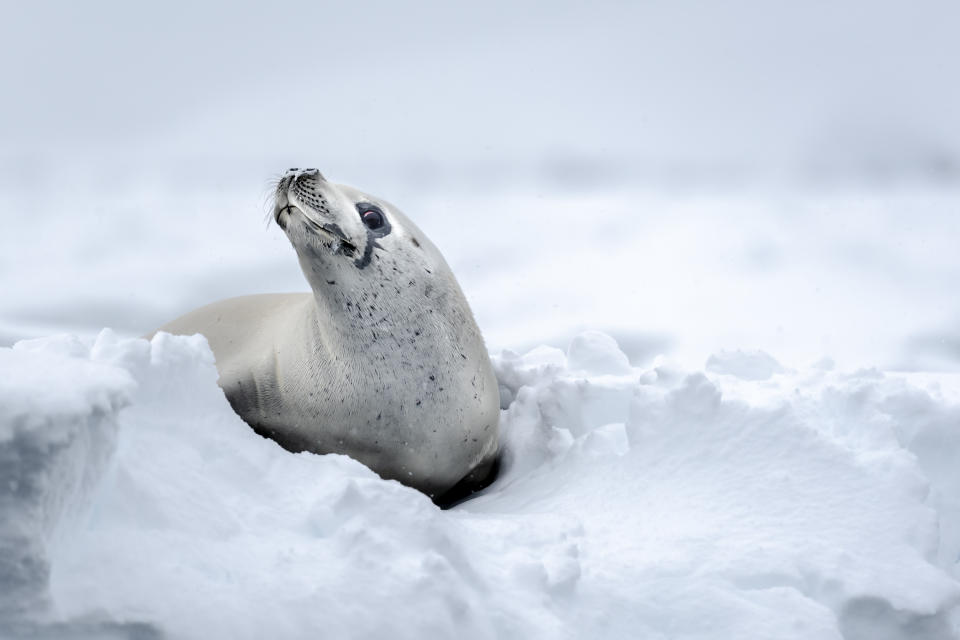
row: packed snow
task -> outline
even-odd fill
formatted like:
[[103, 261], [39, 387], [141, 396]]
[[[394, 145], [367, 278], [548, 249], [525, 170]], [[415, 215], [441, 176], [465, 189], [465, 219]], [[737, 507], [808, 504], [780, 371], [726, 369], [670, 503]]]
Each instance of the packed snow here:
[[612, 337], [593, 330], [577, 335], [566, 350], [541, 346], [523, 354], [505, 351], [494, 356], [502, 397], [503, 468], [497, 481], [480, 495], [444, 512], [417, 491], [383, 479], [344, 455], [291, 454], [254, 433], [233, 413], [217, 385], [213, 357], [203, 338], [156, 335], [150, 343], [104, 331], [94, 340], [61, 335], [0, 349], [0, 480], [3, 518], [0, 533], [2, 635], [6, 637], [355, 637], [864, 638], [951, 638], [960, 630], [960, 464], [960, 375], [838, 370], [825, 360], [793, 369], [762, 352], [716, 353], [703, 370], [686, 370], [662, 357], [644, 367], [633, 367]]

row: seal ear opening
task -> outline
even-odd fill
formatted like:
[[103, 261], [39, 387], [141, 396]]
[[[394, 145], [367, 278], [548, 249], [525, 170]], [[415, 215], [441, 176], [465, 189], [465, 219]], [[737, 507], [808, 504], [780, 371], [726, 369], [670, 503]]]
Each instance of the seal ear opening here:
[[495, 456], [477, 466], [459, 481], [450, 489], [438, 496], [431, 496], [434, 503], [442, 509], [446, 510], [469, 500], [477, 493], [494, 483], [499, 474], [501, 463], [501, 455], [499, 451]]

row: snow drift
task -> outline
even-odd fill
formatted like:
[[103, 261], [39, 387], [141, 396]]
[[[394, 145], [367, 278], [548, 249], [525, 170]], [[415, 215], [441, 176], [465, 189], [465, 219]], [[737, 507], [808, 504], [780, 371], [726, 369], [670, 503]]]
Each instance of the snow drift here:
[[0, 634], [11, 637], [82, 635], [121, 637], [390, 637], [901, 638], [948, 638], [960, 636], [960, 464], [960, 379], [956, 375], [834, 371], [829, 360], [794, 370], [762, 352], [715, 353], [703, 371], [684, 371], [661, 358], [645, 370], [632, 367], [613, 339], [596, 331], [578, 335], [566, 352], [548, 347], [494, 357], [503, 399], [503, 472], [489, 490], [451, 510], [441, 512], [422, 494], [374, 474], [346, 456], [289, 453], [255, 434], [233, 414], [218, 387], [211, 353], [201, 337], [156, 336], [152, 341], [119, 339], [106, 330], [92, 343], [66, 337], [21, 342], [0, 354]]

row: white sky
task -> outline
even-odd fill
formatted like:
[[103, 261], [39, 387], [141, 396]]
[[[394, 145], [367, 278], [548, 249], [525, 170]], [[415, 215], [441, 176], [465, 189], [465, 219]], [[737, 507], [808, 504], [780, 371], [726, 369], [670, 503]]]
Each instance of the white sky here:
[[504, 163], [545, 165], [547, 171], [581, 173], [585, 165], [630, 180], [638, 172], [805, 169], [833, 172], [861, 164], [938, 163], [960, 154], [960, 5], [949, 0], [909, 2], [638, 2], [330, 3], [293, 0], [279, 5], [235, 3], [5, 3], [0, 28], [0, 70], [6, 98], [0, 104], [0, 160], [15, 174], [43, 174], [52, 162], [74, 158], [89, 171], [131, 173], [182, 168], [222, 174], [227, 164], [248, 167], [253, 176], [301, 157], [304, 163], [344, 166], [357, 183], [395, 174], [401, 166], [412, 174], [465, 171], [495, 174]]

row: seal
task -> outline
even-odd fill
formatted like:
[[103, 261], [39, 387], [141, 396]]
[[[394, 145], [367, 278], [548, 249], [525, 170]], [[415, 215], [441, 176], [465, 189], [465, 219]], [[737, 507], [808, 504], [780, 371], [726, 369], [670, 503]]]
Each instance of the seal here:
[[357, 459], [384, 478], [394, 479], [430, 495], [438, 504], [447, 505], [490, 482], [497, 466], [499, 406], [498, 386], [482, 337], [463, 293], [440, 252], [420, 229], [392, 204], [348, 186], [330, 183], [315, 169], [289, 169], [276, 186], [273, 217], [293, 246], [312, 293], [256, 295], [227, 299], [195, 310], [157, 329], [174, 334], [204, 334], [215, 356], [219, 383], [234, 411], [257, 432], [293, 452], [340, 453]]

